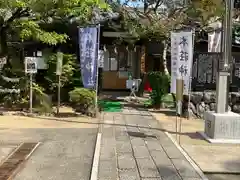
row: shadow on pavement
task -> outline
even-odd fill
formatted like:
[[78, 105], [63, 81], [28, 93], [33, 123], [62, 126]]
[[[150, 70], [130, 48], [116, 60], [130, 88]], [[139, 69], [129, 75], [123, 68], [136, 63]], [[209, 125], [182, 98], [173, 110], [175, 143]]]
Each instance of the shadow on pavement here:
[[[69, 120], [65, 119], [60, 119], [48, 117], [34, 117], [36, 118], [45, 120], [54, 121], [63, 122], [74, 123], [87, 124], [104, 125], [120, 126], [135, 127], [146, 129], [152, 130], [156, 130], [164, 132], [167, 132], [171, 134], [185, 135], [188, 136], [193, 139], [198, 139], [205, 140], [199, 133], [195, 132], [191, 132], [181, 133], [173, 131], [169, 131], [165, 129], [161, 128], [155, 128], [144, 126], [134, 125], [118, 124], [108, 123], [98, 122], [80, 121]], [[152, 116], [150, 115], [140, 115], [143, 116]], [[125, 114], [123, 115], [127, 115], [129, 114]]]
[[172, 164], [172, 166], [168, 165], [170, 166], [158, 166], [158, 170], [162, 178], [162, 179], [166, 180], [164, 179], [169, 180], [181, 180], [182, 178], [181, 179], [180, 175]]
[[137, 132], [127, 131], [128, 135], [134, 137], [147, 138], [158, 138], [156, 136], [152, 135], [148, 135], [144, 133], [140, 132]]
[[[217, 173], [213, 172], [209, 173], [205, 173], [205, 174], [208, 178], [210, 180], [240, 180], [240, 160], [238, 156], [236, 156], [236, 158], [232, 160], [228, 160], [230, 161], [224, 163], [224, 164], [221, 165], [224, 166], [228, 172]], [[228, 171], [231, 169], [232, 172]], [[227, 151], [226, 153], [228, 153]]]

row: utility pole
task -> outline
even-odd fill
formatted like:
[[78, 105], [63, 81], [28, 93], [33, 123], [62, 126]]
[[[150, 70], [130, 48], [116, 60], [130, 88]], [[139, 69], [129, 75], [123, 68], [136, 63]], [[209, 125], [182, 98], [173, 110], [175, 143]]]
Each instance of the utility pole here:
[[217, 88], [216, 86], [217, 94], [217, 102], [216, 113], [224, 113], [228, 111], [228, 102], [229, 84], [230, 78], [229, 80], [230, 73], [230, 69], [232, 58], [232, 27], [233, 7], [233, 0], [225, 0], [225, 10], [223, 27], [222, 46], [222, 58], [220, 63], [219, 61], [219, 67], [217, 83]]
[[228, 101], [230, 74], [231, 67], [232, 61], [232, 30], [233, 6], [234, 0], [225, 0], [225, 10], [223, 27], [222, 50], [222, 58], [220, 59], [218, 72], [217, 85], [216, 89], [217, 91], [217, 106], [215, 112], [211, 111], [207, 111], [204, 113], [205, 127], [204, 133], [202, 133], [203, 137], [212, 143], [240, 143], [240, 115], [234, 112], [228, 111]]

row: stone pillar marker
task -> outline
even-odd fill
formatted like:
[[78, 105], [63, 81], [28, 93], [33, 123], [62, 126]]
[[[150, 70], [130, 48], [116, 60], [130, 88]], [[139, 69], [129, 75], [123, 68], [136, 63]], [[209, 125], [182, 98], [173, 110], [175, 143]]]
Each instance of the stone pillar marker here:
[[228, 82], [229, 84], [229, 75], [232, 58], [232, 26], [233, 8], [233, 4], [234, 0], [225, 0], [225, 10], [222, 41], [222, 58], [219, 63], [218, 77], [216, 86], [217, 96], [217, 103], [215, 112], [213, 111], [209, 111], [205, 112], [204, 116], [205, 124], [205, 128], [204, 133], [201, 133], [209, 142], [214, 143], [240, 143], [240, 115], [232, 112], [228, 110], [228, 98], [229, 90], [228, 92], [229, 87]]

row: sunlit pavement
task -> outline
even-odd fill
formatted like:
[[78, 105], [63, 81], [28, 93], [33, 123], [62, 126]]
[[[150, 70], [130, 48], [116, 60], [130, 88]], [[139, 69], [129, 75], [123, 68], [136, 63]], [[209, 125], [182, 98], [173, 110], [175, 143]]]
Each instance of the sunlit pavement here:
[[[37, 148], [15, 177], [14, 180], [67, 180], [65, 179], [74, 180], [86, 180], [90, 178], [91, 169], [96, 137], [98, 128], [97, 124], [74, 123], [68, 122], [69, 123], [45, 120], [37, 120], [37, 123], [31, 122], [27, 129], [29, 119], [25, 121], [20, 118], [20, 121], [15, 120], [15, 124], [8, 124], [3, 122], [5, 121], [0, 122], [1, 129], [0, 130], [1, 144], [5, 146], [5, 155], [11, 151], [6, 149], [8, 147], [16, 145], [22, 142], [41, 142], [40, 146]], [[25, 122], [27, 125], [19, 124], [19, 128], [17, 128], [17, 123], [21, 123]], [[3, 152], [0, 156], [4, 156]], [[48, 127], [43, 127], [47, 124]], [[10, 119], [9, 122], [14, 121]]]

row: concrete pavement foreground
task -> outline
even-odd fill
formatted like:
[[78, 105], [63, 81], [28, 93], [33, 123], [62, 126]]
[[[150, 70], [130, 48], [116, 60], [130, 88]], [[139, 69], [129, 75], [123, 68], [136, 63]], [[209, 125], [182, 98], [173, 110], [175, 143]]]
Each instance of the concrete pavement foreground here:
[[[21, 169], [19, 173], [15, 176], [14, 180], [86, 180], [90, 179], [91, 168], [98, 128], [97, 122], [92, 122], [85, 119], [79, 120], [79, 122], [61, 122], [56, 121], [24, 117], [2, 116], [0, 119], [0, 148], [4, 150], [0, 154], [2, 160], [12, 150], [14, 146], [18, 145], [23, 142], [41, 142], [40, 146], [37, 148]], [[77, 118], [74, 119], [77, 121]]]
[[98, 179], [99, 180], [176, 180], [199, 180], [201, 179], [199, 175], [196, 171], [161, 129], [158, 121], [153, 118], [149, 112], [145, 111], [139, 111], [132, 109], [124, 109], [124, 111], [120, 113], [103, 113], [102, 116], [103, 125], [101, 126], [102, 138], [100, 157]]

